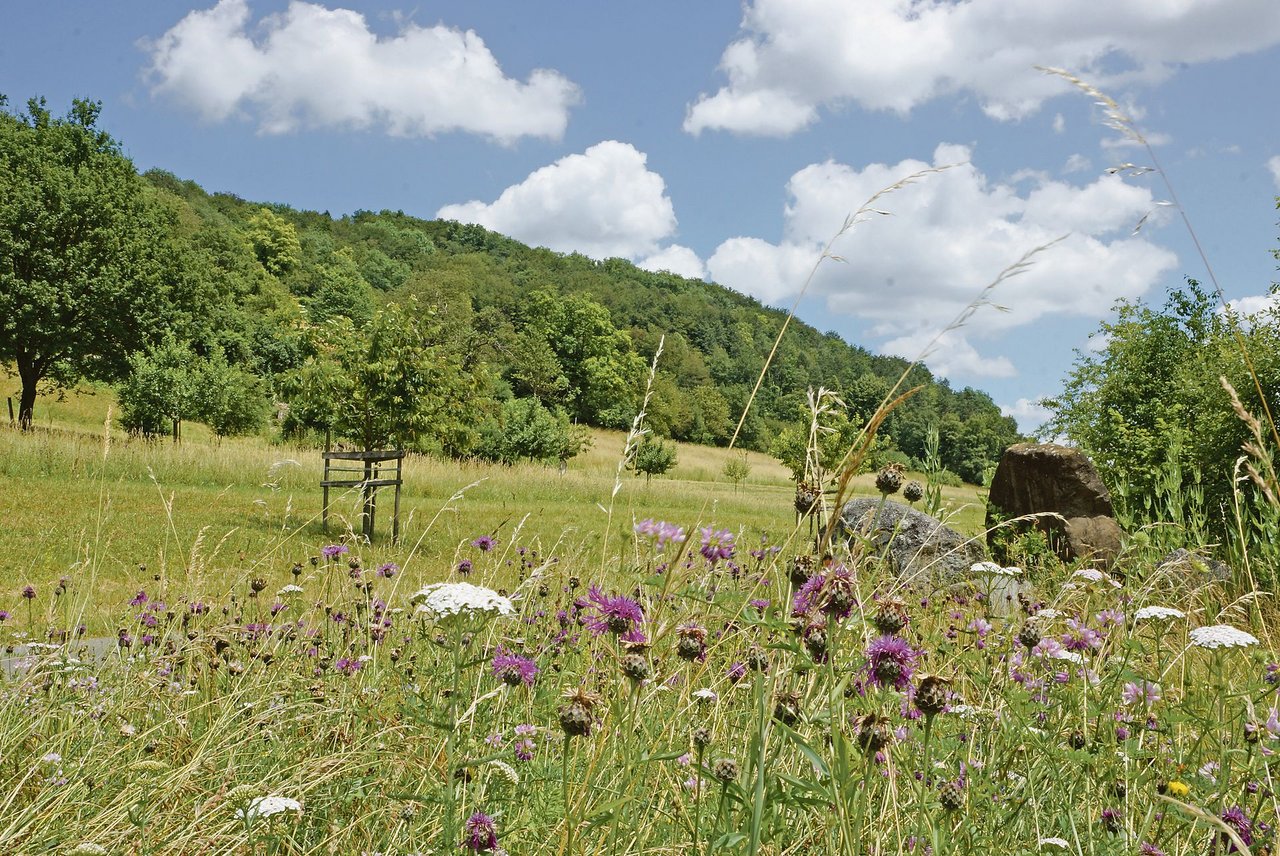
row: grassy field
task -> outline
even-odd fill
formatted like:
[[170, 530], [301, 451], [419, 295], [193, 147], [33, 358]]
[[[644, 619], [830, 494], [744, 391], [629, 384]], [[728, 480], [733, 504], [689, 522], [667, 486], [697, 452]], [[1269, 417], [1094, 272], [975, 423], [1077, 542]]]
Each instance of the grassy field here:
[[[973, 853], [1179, 854], [1271, 851], [1280, 815], [1273, 758], [1280, 749], [1279, 677], [1263, 594], [1156, 568], [1154, 549], [1127, 551], [1112, 575], [1048, 560], [1018, 573], [1026, 598], [993, 600], [999, 577], [904, 581], [855, 541], [829, 568], [803, 563], [807, 526], [796, 539], [789, 474], [763, 456], [751, 456], [752, 476], [738, 489], [720, 479], [725, 451], [682, 447], [674, 476], [649, 482], [616, 472], [624, 437], [606, 432], [565, 472], [411, 459], [406, 471], [404, 542], [368, 544], [319, 530], [319, 454], [248, 439], [216, 443], [193, 425], [182, 444], [133, 442], [106, 425], [110, 396], [80, 394], [42, 405], [37, 431], [0, 431], [0, 545], [10, 569], [0, 615], [12, 656], [0, 662], [0, 852], [20, 854], [355, 854], [488, 853], [628, 856]], [[973, 488], [946, 492], [960, 529], [976, 533], [981, 513]], [[684, 546], [632, 533], [644, 517], [673, 521], [691, 534]], [[83, 625], [94, 647], [56, 633]], [[353, 500], [338, 500], [335, 517], [352, 519]], [[695, 528], [729, 529], [706, 542]]]
[[[218, 598], [254, 577], [282, 580], [295, 562], [307, 562], [325, 544], [351, 538], [359, 529], [359, 496], [353, 491], [331, 496], [329, 535], [320, 524], [322, 463], [317, 449], [274, 445], [255, 437], [216, 441], [201, 424], [186, 425], [182, 443], [141, 441], [105, 424], [114, 399], [109, 391], [82, 390], [61, 400], [41, 399], [34, 432], [0, 431], [0, 475], [8, 488], [0, 498], [0, 551], [10, 566], [9, 591], [0, 592], [0, 608], [15, 609], [20, 588], [35, 585], [44, 609], [56, 606], [49, 594], [64, 575], [90, 598], [87, 618], [95, 630], [108, 624], [100, 606], [124, 602], [140, 588], [157, 583], [208, 598]], [[391, 491], [380, 493], [375, 542], [366, 552], [367, 561], [400, 563], [411, 585], [444, 579], [461, 558], [478, 558], [469, 542], [481, 535], [494, 535], [504, 550], [485, 570], [494, 585], [514, 584], [504, 572], [511, 548], [524, 547], [600, 568], [608, 534], [610, 562], [618, 562], [617, 551], [633, 544], [632, 525], [648, 517], [675, 522], [690, 531], [707, 525], [734, 529], [743, 545], [783, 544], [796, 532], [789, 472], [772, 457], [749, 452], [750, 475], [737, 487], [722, 475], [729, 451], [681, 444], [676, 469], [650, 481], [617, 471], [626, 437], [622, 432], [595, 431], [592, 447], [570, 462], [566, 473], [536, 465], [501, 466], [412, 457], [405, 464], [400, 545], [390, 544]], [[983, 513], [976, 488], [944, 489], [951, 525], [971, 535], [981, 530]], [[858, 477], [855, 490], [874, 495], [871, 475]], [[807, 524], [796, 537], [807, 538]]]

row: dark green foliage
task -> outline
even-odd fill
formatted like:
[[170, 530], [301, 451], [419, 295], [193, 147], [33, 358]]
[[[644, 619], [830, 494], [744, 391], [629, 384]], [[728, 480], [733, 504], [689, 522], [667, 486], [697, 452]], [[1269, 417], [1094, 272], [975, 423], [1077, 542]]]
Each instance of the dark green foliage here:
[[646, 434], [636, 451], [632, 466], [637, 474], [644, 474], [647, 482], [653, 475], [662, 475], [675, 466], [677, 458], [677, 451], [674, 444], [668, 443]]

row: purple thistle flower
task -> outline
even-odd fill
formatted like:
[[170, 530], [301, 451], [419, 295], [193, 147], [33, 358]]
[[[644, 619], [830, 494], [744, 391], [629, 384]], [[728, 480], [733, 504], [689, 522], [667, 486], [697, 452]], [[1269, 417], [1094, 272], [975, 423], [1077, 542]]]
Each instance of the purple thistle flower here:
[[483, 552], [491, 552], [496, 546], [497, 542], [495, 538], [489, 535], [483, 535], [478, 537], [471, 542], [471, 546], [475, 547]]
[[335, 669], [342, 674], [353, 675], [362, 669], [364, 664], [360, 659], [343, 657], [338, 660], [335, 665]]
[[11, 614], [6, 610], [0, 609], [0, 622], [6, 621], [11, 618]]
[[33, 600], [36, 596], [36, 590], [34, 586], [28, 583], [21, 591], [21, 595], [24, 599]]
[[134, 607], [145, 605], [149, 600], [148, 596], [144, 590], [140, 590], [128, 603], [129, 606]]
[[749, 601], [748, 605], [763, 613], [767, 610], [771, 603], [769, 599], [757, 598]]
[[607, 631], [619, 635], [638, 630], [644, 619], [643, 610], [639, 603], [629, 597], [618, 595], [606, 595], [594, 584], [588, 591], [588, 609], [594, 608], [594, 614], [584, 614], [584, 625], [595, 635], [599, 636]]
[[377, 568], [376, 573], [377, 576], [385, 578], [392, 578], [399, 570], [399, 566], [393, 562], [387, 562]]
[[885, 635], [873, 640], [866, 650], [867, 668], [871, 683], [881, 687], [891, 686], [900, 690], [905, 688], [909, 683], [918, 654], [906, 641], [898, 637]]
[[532, 687], [540, 670], [533, 660], [510, 652], [503, 647], [499, 647], [492, 661], [492, 669], [494, 676], [509, 686], [516, 686], [522, 683], [528, 687]]
[[730, 681], [735, 683], [745, 678], [747, 671], [745, 664], [741, 662], [734, 662], [728, 667], [727, 676]]
[[489, 851], [495, 850], [498, 846], [495, 823], [493, 818], [477, 810], [465, 823], [465, 838], [461, 846], [474, 852]]
[[1139, 850], [1140, 856], [1167, 856], [1166, 852], [1161, 849], [1154, 844], [1149, 842], [1141, 842]]
[[[1242, 842], [1247, 846], [1251, 846], [1253, 842], [1253, 823], [1240, 806], [1233, 806], [1222, 813], [1221, 820], [1233, 829]], [[1237, 848], [1233, 843], [1229, 843], [1228, 852], [1237, 852]], [[1224, 841], [1231, 841], [1224, 833]]]
[[321, 548], [321, 555], [327, 559], [334, 559], [341, 555], [349, 553], [349, 546], [340, 544], [335, 544], [331, 545], [327, 545]]
[[466, 576], [470, 574], [473, 568], [472, 560], [466, 559], [462, 559], [457, 566], [457, 570], [461, 575]]

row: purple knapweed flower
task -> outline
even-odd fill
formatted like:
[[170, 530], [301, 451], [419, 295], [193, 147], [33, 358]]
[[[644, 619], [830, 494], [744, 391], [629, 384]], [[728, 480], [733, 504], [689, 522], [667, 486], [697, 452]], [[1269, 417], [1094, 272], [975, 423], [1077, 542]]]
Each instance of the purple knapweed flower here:
[[[1236, 834], [1245, 845], [1250, 847], [1253, 843], [1253, 823], [1240, 806], [1233, 806], [1224, 811], [1220, 817], [1223, 822], [1234, 830]], [[1237, 852], [1237, 848], [1224, 833], [1223, 838], [1228, 844], [1228, 852]]]
[[335, 669], [342, 674], [353, 675], [362, 669], [364, 664], [360, 659], [344, 657], [338, 660], [335, 664]]
[[513, 653], [499, 646], [493, 658], [491, 666], [494, 675], [505, 684], [512, 686], [523, 684], [528, 687], [532, 687], [540, 670], [533, 660]]
[[321, 548], [321, 554], [324, 558], [332, 560], [342, 555], [349, 553], [349, 546], [341, 544], [327, 545]]
[[588, 613], [584, 614], [584, 625], [595, 635], [601, 635], [607, 631], [617, 635], [621, 635], [638, 629], [644, 618], [643, 610], [639, 603], [629, 597], [618, 595], [606, 595], [595, 585], [589, 587], [587, 609], [594, 609], [594, 614]]
[[498, 846], [495, 823], [493, 818], [479, 811], [477, 811], [467, 819], [465, 826], [465, 837], [461, 846], [474, 852], [486, 852], [495, 850]]
[[148, 596], [144, 590], [140, 590], [133, 598], [129, 600], [128, 605], [132, 607], [137, 607], [145, 605], [149, 600]]
[[5, 621], [12, 617], [10, 613], [6, 610], [0, 609], [0, 622]]
[[392, 578], [399, 570], [399, 566], [393, 562], [388, 562], [379, 566], [376, 571], [376, 576], [384, 578]]
[[464, 576], [466, 576], [470, 574], [473, 568], [473, 563], [468, 559], [462, 559], [458, 564], [457, 569], [458, 573]]
[[31, 600], [36, 597], [36, 589], [33, 585], [29, 584], [21, 590], [21, 595], [24, 599]]
[[873, 640], [866, 650], [867, 668], [871, 683], [881, 687], [892, 687], [900, 690], [906, 687], [909, 683], [918, 654], [907, 642], [899, 637], [886, 635]]
[[475, 547], [483, 552], [490, 552], [495, 549], [497, 542], [493, 536], [487, 535], [482, 535], [471, 541], [471, 546]]

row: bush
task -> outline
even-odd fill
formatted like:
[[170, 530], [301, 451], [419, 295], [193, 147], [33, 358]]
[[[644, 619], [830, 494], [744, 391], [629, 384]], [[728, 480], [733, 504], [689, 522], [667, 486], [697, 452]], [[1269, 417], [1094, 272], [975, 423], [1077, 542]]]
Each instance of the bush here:
[[565, 461], [581, 452], [583, 431], [575, 431], [564, 412], [552, 413], [534, 398], [511, 399], [504, 403], [499, 418], [486, 423], [478, 452], [479, 456], [487, 460], [509, 464], [524, 460], [546, 463]]

